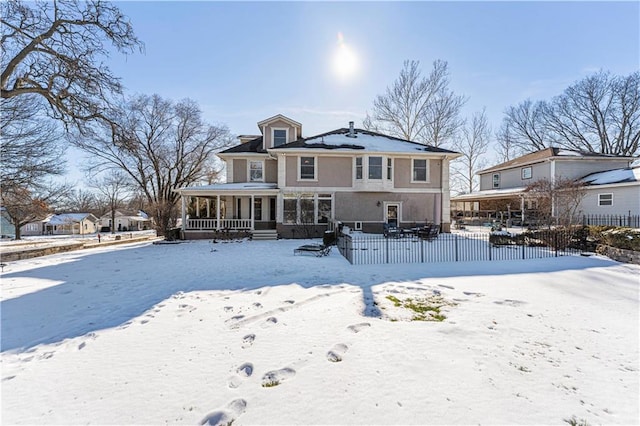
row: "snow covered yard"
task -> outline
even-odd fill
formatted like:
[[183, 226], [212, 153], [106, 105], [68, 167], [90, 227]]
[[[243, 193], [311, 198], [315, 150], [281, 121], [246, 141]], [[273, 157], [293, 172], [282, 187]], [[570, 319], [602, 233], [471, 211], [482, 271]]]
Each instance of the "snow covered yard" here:
[[[293, 250], [305, 241], [217, 243], [206, 241], [169, 245], [142, 244], [92, 249], [10, 263], [1, 275], [2, 365], [2, 424], [217, 424], [403, 424], [559, 424], [573, 416], [593, 424], [639, 424], [639, 266], [616, 263], [600, 257], [565, 257], [520, 261], [352, 266], [334, 249], [329, 257], [293, 256]], [[417, 313], [409, 307], [425, 300], [447, 301], [439, 309], [444, 321], [410, 321]]]

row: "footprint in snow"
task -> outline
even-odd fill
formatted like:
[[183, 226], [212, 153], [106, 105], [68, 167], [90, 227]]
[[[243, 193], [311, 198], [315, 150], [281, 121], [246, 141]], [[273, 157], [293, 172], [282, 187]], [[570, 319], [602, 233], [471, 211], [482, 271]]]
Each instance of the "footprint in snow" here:
[[278, 323], [278, 319], [275, 317], [270, 317], [266, 319], [262, 325], [263, 328], [272, 326]]
[[347, 329], [353, 332], [354, 333], [358, 333], [364, 329], [370, 327], [371, 325], [370, 323], [364, 322], [362, 323], [360, 323], [348, 326]]
[[456, 289], [452, 286], [440, 284], [437, 286], [453, 290]]
[[465, 292], [467, 291], [463, 292], [464, 295], [471, 296], [479, 297], [484, 296], [484, 294], [475, 292]]
[[340, 343], [340, 344], [333, 345], [335, 346], [327, 353], [327, 360], [331, 362], [340, 362], [343, 360], [343, 356], [346, 352], [348, 350], [348, 346], [344, 344]]
[[262, 379], [262, 387], [271, 387], [278, 386], [282, 382], [291, 378], [295, 376], [296, 372], [294, 369], [287, 367], [282, 369], [270, 371], [265, 374]]
[[238, 417], [246, 411], [247, 401], [243, 399], [237, 399], [230, 402], [225, 410], [215, 411], [209, 414], [201, 421], [200, 425], [224, 426], [228, 426], [234, 423]]
[[261, 308], [264, 306], [261, 303], [257, 302], [256, 302], [252, 304], [253, 307], [257, 308]]
[[255, 340], [255, 334], [249, 334], [243, 337], [243, 342], [242, 347], [245, 348], [251, 346]]
[[501, 305], [505, 305], [509, 306], [516, 307], [526, 304], [527, 303], [523, 301], [508, 299], [506, 299], [502, 301], [494, 301], [493, 303]]
[[253, 373], [254, 368], [252, 363], [248, 362], [239, 366], [235, 371], [239, 374], [233, 376], [229, 378], [228, 384], [229, 388], [238, 388], [242, 384], [243, 380], [251, 376]]

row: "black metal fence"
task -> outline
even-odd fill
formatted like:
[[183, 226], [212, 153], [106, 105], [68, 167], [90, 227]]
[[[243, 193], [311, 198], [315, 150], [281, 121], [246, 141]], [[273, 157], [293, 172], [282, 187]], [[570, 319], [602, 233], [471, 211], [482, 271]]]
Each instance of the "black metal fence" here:
[[412, 236], [393, 238], [384, 238], [383, 236], [362, 234], [352, 235], [340, 235], [337, 244], [340, 253], [352, 264], [419, 263], [508, 260], [542, 258], [581, 253], [581, 244], [571, 232], [552, 230], [542, 230], [519, 234], [499, 233], [469, 233], [441, 234], [436, 238], [427, 240]]
[[623, 227], [640, 228], [640, 215], [633, 215], [630, 214], [626, 215], [584, 215], [583, 218], [582, 224], [586, 226], [588, 225], [599, 226], [616, 226]]

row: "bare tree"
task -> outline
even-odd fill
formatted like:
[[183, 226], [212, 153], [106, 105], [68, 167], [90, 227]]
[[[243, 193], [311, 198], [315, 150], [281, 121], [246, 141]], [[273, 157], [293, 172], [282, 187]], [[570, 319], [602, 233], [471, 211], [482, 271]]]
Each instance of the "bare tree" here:
[[546, 222], [547, 226], [555, 225], [570, 226], [576, 223], [578, 216], [578, 209], [580, 204], [586, 193], [583, 182], [575, 180], [560, 177], [552, 181], [545, 179], [541, 179], [529, 185], [525, 190], [525, 197], [536, 200], [537, 208], [537, 219], [543, 222]]
[[61, 201], [62, 204], [61, 208], [66, 211], [73, 212], [92, 213], [96, 213], [98, 209], [96, 196], [94, 192], [84, 189], [77, 189], [69, 192], [65, 199]]
[[164, 236], [172, 226], [177, 216], [176, 204], [179, 198], [174, 189], [189, 185], [202, 179], [216, 151], [228, 142], [228, 131], [226, 127], [209, 125], [202, 118], [202, 113], [195, 102], [187, 99], [176, 103], [157, 96], [140, 95], [132, 98], [123, 105], [115, 127], [105, 125], [96, 129], [92, 137], [83, 137], [76, 134], [72, 141], [76, 146], [89, 153], [98, 167], [115, 169], [119, 170], [130, 178], [135, 188], [143, 193], [149, 206], [159, 234]]
[[12, 224], [15, 228], [15, 240], [21, 239], [21, 227], [28, 223], [38, 220], [44, 220], [47, 215], [53, 211], [55, 205], [66, 196], [71, 189], [70, 185], [49, 183], [35, 190], [28, 189], [21, 187], [13, 188], [7, 191], [2, 191], [1, 196], [1, 202]]
[[142, 48], [142, 44], [135, 35], [129, 21], [116, 6], [99, 0], [67, 0], [24, 2], [17, 0], [3, 1], [0, 7], [1, 37], [1, 98], [8, 99], [23, 96], [28, 94], [40, 96], [49, 104], [51, 115], [67, 124], [72, 122], [80, 125], [88, 120], [105, 116], [104, 109], [111, 95], [121, 93], [121, 84], [101, 60], [110, 54], [104, 42], [109, 42], [118, 51], [125, 54]]
[[0, 148], [2, 163], [0, 170], [0, 181], [4, 191], [20, 188], [33, 188], [34, 184], [47, 176], [61, 174], [64, 170], [65, 163], [61, 159], [64, 149], [56, 123], [39, 113], [40, 109], [38, 99], [32, 95], [9, 99], [1, 99], [0, 104], [2, 110]]
[[551, 146], [559, 146], [580, 151], [617, 155], [634, 156], [640, 151], [640, 70], [626, 76], [615, 76], [608, 72], [600, 71], [581, 80], [568, 87], [562, 94], [547, 102], [543, 101], [534, 103], [528, 100], [516, 106], [507, 108], [498, 139], [530, 152]]
[[444, 144], [455, 132], [460, 127], [459, 111], [466, 101], [464, 97], [455, 95], [448, 87], [449, 83], [449, 76], [448, 65], [446, 61], [437, 60], [433, 62], [433, 67], [428, 77], [423, 77], [418, 61], [405, 61], [399, 76], [392, 86], [388, 87], [384, 95], [378, 95], [374, 100], [372, 112], [367, 114], [363, 124], [366, 129], [381, 132], [404, 139], [437, 146]]
[[462, 157], [456, 160], [453, 166], [454, 173], [454, 179], [459, 182], [458, 186], [465, 191], [472, 192], [478, 186], [474, 179], [477, 171], [481, 169], [486, 163], [484, 159], [484, 154], [486, 154], [490, 141], [491, 131], [486, 115], [486, 108], [481, 111], [474, 113], [470, 121], [463, 127], [461, 136], [454, 141], [454, 149], [462, 153]]
[[122, 205], [126, 196], [130, 193], [131, 187], [131, 181], [123, 172], [111, 169], [105, 176], [91, 180], [91, 185], [98, 193], [98, 200], [99, 204], [107, 206], [111, 216], [110, 227], [111, 234], [115, 234], [115, 218], [117, 209]]

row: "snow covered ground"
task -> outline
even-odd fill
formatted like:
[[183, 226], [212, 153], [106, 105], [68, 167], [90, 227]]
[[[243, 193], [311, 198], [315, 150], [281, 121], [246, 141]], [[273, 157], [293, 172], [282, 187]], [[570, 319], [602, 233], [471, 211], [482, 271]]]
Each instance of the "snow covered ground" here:
[[[560, 424], [573, 416], [593, 424], [639, 424], [639, 266], [616, 263], [601, 257], [565, 257], [520, 261], [352, 266], [334, 249], [329, 257], [293, 256], [293, 249], [307, 241], [213, 243], [205, 241], [169, 245], [133, 244], [98, 248], [9, 263], [1, 274], [2, 424], [203, 424], [403, 424]], [[411, 321], [427, 303], [436, 304], [444, 321]]]

